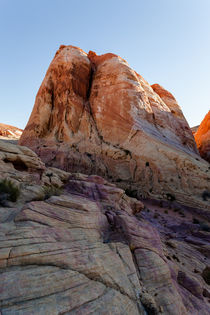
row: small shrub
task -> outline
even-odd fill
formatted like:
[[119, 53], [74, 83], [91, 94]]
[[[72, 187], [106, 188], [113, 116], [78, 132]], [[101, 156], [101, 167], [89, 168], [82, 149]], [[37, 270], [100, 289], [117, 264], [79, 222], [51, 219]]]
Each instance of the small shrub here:
[[164, 213], [167, 214], [168, 214], [168, 210], [165, 210]]
[[11, 180], [7, 179], [3, 179], [0, 183], [0, 194], [3, 195], [7, 196], [7, 200], [14, 202], [17, 200], [20, 194], [20, 188], [14, 184]]
[[62, 194], [62, 189], [55, 186], [44, 186], [43, 190], [44, 192], [44, 200], [45, 200], [51, 197], [52, 196], [58, 196]]

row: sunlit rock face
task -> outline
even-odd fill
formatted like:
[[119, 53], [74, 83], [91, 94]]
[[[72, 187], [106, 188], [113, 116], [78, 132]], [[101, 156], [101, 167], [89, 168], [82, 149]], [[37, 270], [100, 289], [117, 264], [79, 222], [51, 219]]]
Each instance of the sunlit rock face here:
[[22, 129], [20, 129], [16, 127], [8, 125], [1, 123], [0, 124], [0, 137], [16, 139], [19, 139], [22, 133]]
[[61, 46], [52, 61], [37, 95], [34, 107], [28, 123], [19, 142], [22, 145], [26, 145], [35, 151], [47, 165], [61, 168], [67, 171], [77, 171], [89, 174], [98, 174], [114, 182], [119, 186], [127, 189], [134, 195], [138, 197], [147, 196], [158, 198], [166, 198], [171, 195], [181, 202], [192, 205], [207, 206], [201, 199], [202, 192], [208, 189], [208, 182], [209, 174], [208, 165], [199, 157], [192, 133], [175, 98], [160, 86], [156, 84], [151, 86], [129, 66], [127, 62], [117, 55], [109, 54], [98, 56], [93, 52], [87, 54], [77, 47], [69, 46]]
[[194, 135], [201, 157], [208, 161], [210, 164], [210, 111], [209, 111], [201, 123], [198, 129]]

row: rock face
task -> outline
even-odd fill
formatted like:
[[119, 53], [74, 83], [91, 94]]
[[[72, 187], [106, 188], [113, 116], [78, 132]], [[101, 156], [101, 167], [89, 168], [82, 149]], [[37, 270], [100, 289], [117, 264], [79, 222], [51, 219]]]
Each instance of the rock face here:
[[47, 165], [61, 168], [67, 171], [80, 172], [88, 174], [97, 174], [130, 191], [133, 196], [141, 197], [148, 196], [155, 198], [166, 198], [171, 195], [179, 201], [192, 206], [207, 206], [201, 199], [202, 193], [209, 189], [209, 173], [208, 165], [199, 157], [192, 133], [174, 97], [160, 86], [156, 84], [151, 86], [138, 74], [130, 68], [126, 61], [112, 53], [98, 56], [93, 52], [87, 54], [80, 49], [72, 46], [61, 46], [54, 58], [39, 89], [31, 116], [19, 142], [33, 149]]
[[19, 139], [22, 133], [22, 129], [20, 129], [16, 127], [0, 123], [0, 136], [5, 137], [11, 138], [14, 139]]
[[206, 115], [198, 129], [194, 135], [201, 157], [208, 161], [210, 164], [210, 110]]
[[194, 135], [197, 131], [199, 127], [199, 125], [193, 127], [191, 127], [191, 130], [193, 134]]
[[[4, 315], [53, 314], [117, 314], [122, 315], [133, 314], [170, 314], [174, 315], [197, 314], [207, 315], [210, 311], [208, 299], [210, 294], [207, 281], [209, 264], [209, 232], [203, 232], [198, 221], [209, 218], [209, 212], [180, 206], [172, 201], [164, 204], [147, 201], [143, 204], [134, 198], [128, 197], [123, 190], [96, 175], [69, 174], [52, 168], [51, 179], [57, 174], [65, 182], [62, 195], [51, 197], [44, 201], [32, 201], [28, 203], [14, 203], [12, 207], [0, 207], [0, 313]], [[40, 170], [40, 184], [47, 179], [45, 166], [36, 155], [26, 148], [11, 145], [7, 147], [0, 145], [1, 163], [5, 163], [5, 155], [9, 160], [7, 174], [19, 174], [19, 182], [24, 185], [29, 170], [14, 170], [14, 155], [26, 163], [31, 170]], [[0, 175], [6, 176], [2, 167]]]
[[[56, 169], [52, 168], [46, 168], [44, 164], [40, 159], [33, 151], [26, 147], [14, 145], [0, 140], [0, 181], [7, 179], [20, 190], [20, 196], [19, 200], [21, 204], [24, 202], [38, 199], [42, 197], [44, 193], [42, 187], [45, 185], [53, 185], [57, 187], [62, 187], [63, 183], [69, 176], [66, 172]], [[4, 195], [0, 187], [0, 205], [3, 203]], [[11, 205], [7, 201], [6, 204]]]

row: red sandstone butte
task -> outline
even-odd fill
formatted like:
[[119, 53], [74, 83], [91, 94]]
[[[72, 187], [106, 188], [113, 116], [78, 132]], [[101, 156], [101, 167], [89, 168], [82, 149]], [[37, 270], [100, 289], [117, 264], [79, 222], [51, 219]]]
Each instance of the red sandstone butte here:
[[194, 135], [196, 143], [200, 153], [201, 157], [210, 162], [210, 111], [209, 111], [201, 123], [198, 129]]
[[115, 54], [107, 54], [98, 56], [93, 52], [86, 53], [79, 48], [72, 46], [61, 46], [51, 63], [37, 95], [32, 113], [20, 140], [19, 144], [28, 146], [36, 152], [47, 165], [61, 168], [68, 171], [99, 175], [115, 183], [119, 186], [130, 190], [132, 194], [141, 197], [165, 198], [172, 194], [176, 199], [193, 206], [200, 203], [202, 192], [208, 188], [208, 165], [199, 157], [197, 147], [191, 130], [176, 100], [168, 91], [156, 84], [151, 86], [144, 78], [133, 70], [125, 60]]

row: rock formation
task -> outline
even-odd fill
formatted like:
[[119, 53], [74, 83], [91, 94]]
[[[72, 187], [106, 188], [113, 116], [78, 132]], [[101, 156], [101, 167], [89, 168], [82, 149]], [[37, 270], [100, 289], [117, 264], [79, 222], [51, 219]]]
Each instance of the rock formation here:
[[38, 92], [32, 114], [18, 144], [27, 146], [34, 150], [47, 165], [61, 168], [67, 171], [80, 172], [88, 174], [97, 174], [115, 183], [119, 186], [130, 191], [133, 196], [141, 197], [166, 198], [171, 195], [179, 201], [192, 206], [207, 206], [201, 201], [202, 192], [208, 189], [209, 167], [198, 155], [197, 148], [191, 131], [174, 97], [160, 86], [156, 84], [151, 86], [138, 74], [130, 68], [126, 61], [112, 53], [98, 56], [93, 52], [87, 54], [80, 49], [72, 46], [61, 46], [50, 65], [43, 82]]
[[16, 127], [0, 123], [0, 137], [6, 137], [14, 139], [19, 139], [21, 135], [23, 130]]
[[194, 135], [196, 143], [200, 153], [201, 157], [208, 161], [210, 164], [210, 111], [209, 111], [201, 123], [198, 129]]
[[[45, 185], [53, 185], [59, 188], [68, 177], [67, 173], [58, 169], [50, 168], [46, 168], [43, 162], [38, 158], [36, 154], [27, 147], [19, 146], [5, 142], [0, 140], [0, 181], [9, 179], [10, 182], [19, 189], [21, 193], [19, 199], [21, 204], [27, 201], [35, 200], [43, 197], [44, 191], [43, 193], [42, 186]], [[3, 195], [0, 186], [0, 205], [6, 196]], [[10, 207], [10, 202], [6, 202]]]
[[[201, 222], [210, 218], [208, 210], [195, 209], [181, 206], [175, 201], [161, 202], [145, 201], [145, 206], [139, 201], [126, 195], [124, 191], [98, 176], [67, 173], [53, 168], [46, 168], [39, 158], [28, 148], [0, 142], [0, 178], [8, 178], [18, 183], [22, 194], [17, 201], [0, 208], [0, 315], [79, 314], [109, 314], [122, 315], [149, 314], [178, 315], [197, 314], [208, 315], [210, 311], [209, 302], [210, 294], [208, 282], [209, 276], [209, 227]], [[62, 186], [62, 194], [38, 201], [39, 195], [29, 194], [27, 189], [34, 192], [45, 185]], [[29, 199], [27, 204], [24, 195]]]
[[199, 127], [199, 125], [193, 127], [191, 127], [191, 130], [193, 134], [194, 135], [197, 131]]

